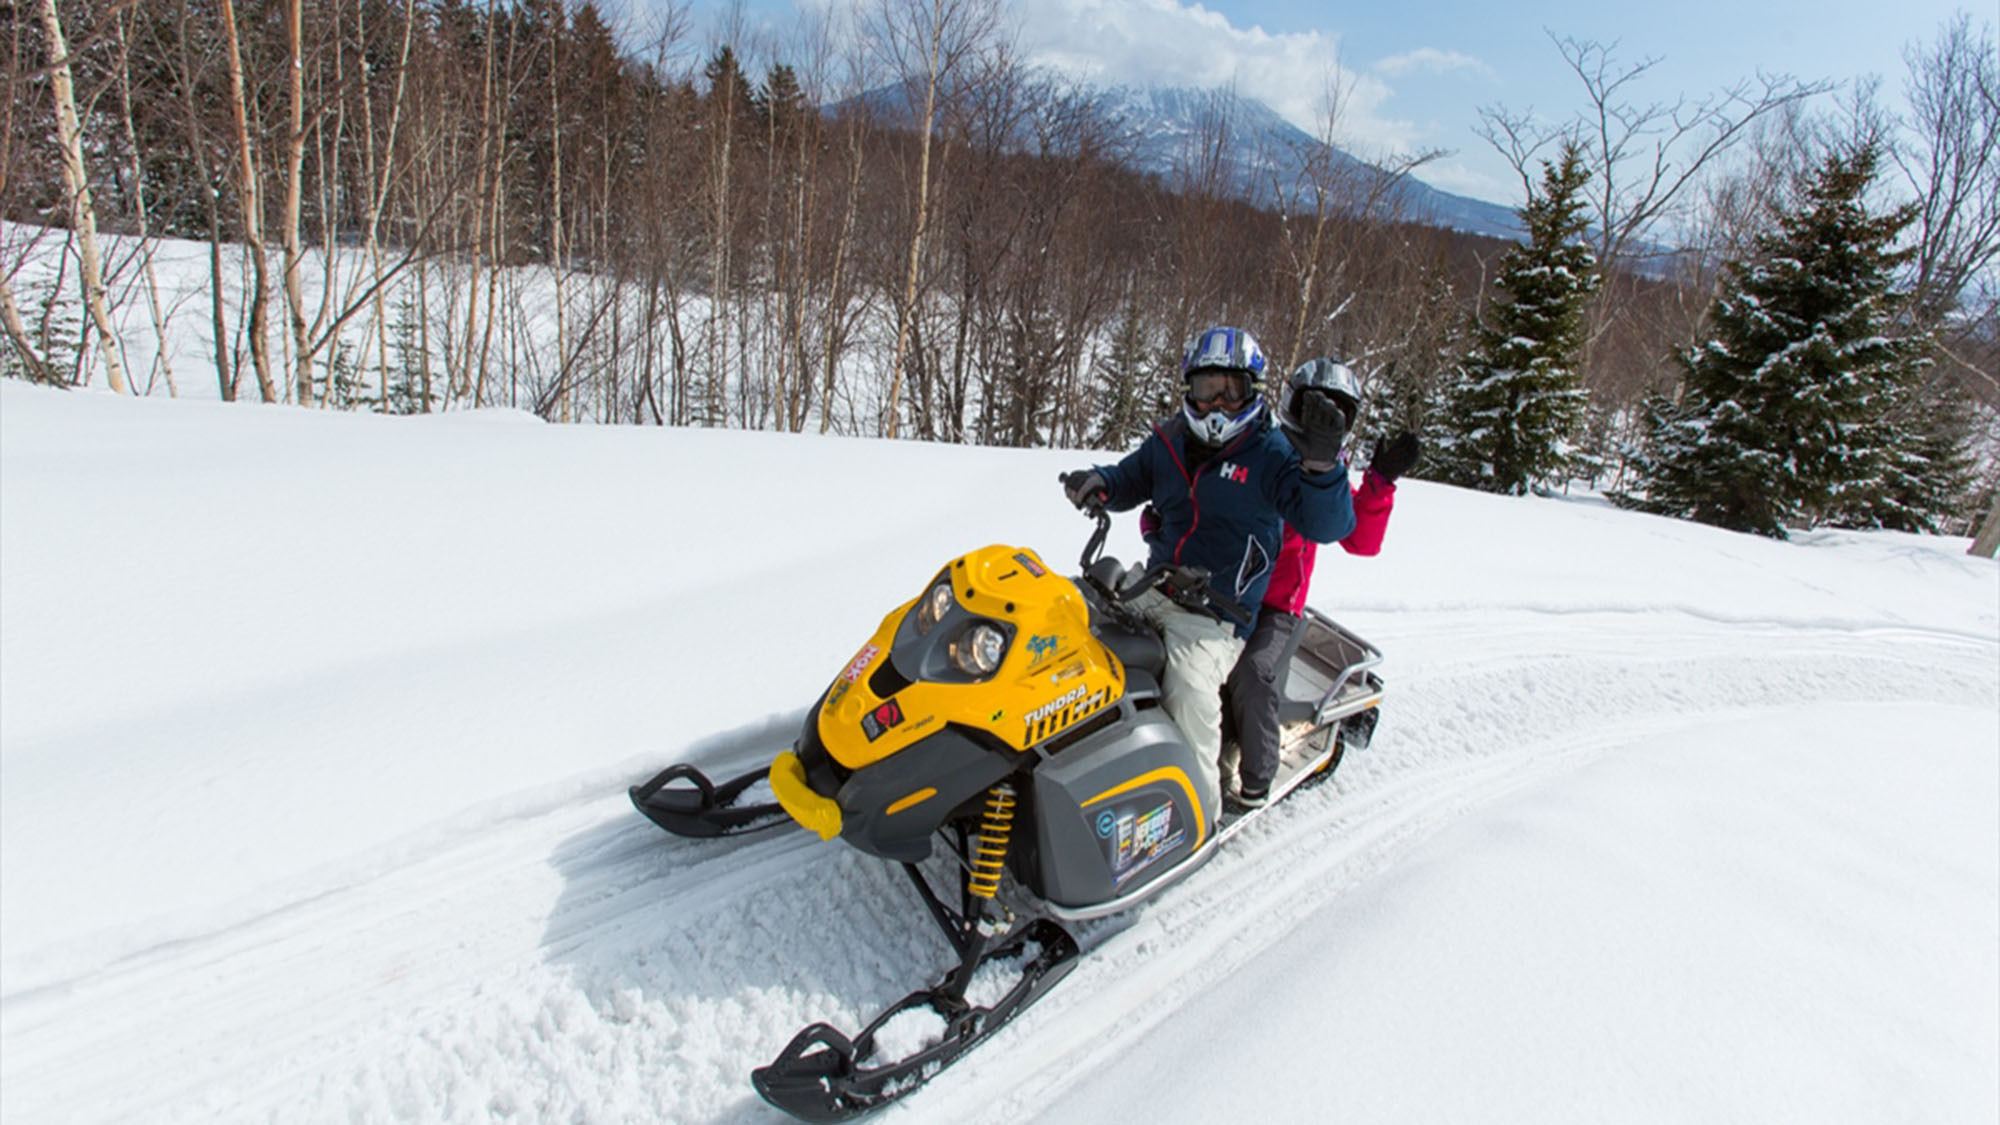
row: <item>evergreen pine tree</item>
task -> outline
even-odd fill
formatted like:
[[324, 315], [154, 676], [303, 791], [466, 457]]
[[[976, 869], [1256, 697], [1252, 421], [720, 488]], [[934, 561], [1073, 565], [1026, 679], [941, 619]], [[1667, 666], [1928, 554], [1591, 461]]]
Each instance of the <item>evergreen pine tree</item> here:
[[1145, 325], [1135, 284], [1131, 288], [1109, 352], [1095, 361], [1100, 412], [1098, 429], [1092, 441], [1099, 449], [1126, 449], [1143, 433], [1152, 417], [1148, 392], [1150, 351], [1146, 339]]
[[806, 117], [812, 110], [798, 82], [796, 72], [787, 64], [780, 63], [773, 66], [757, 96], [757, 107], [762, 117], [773, 124], [781, 131], [789, 130]]
[[1749, 260], [1730, 264], [1708, 319], [1711, 337], [1683, 355], [1684, 378], [1679, 401], [1651, 400], [1644, 419], [1647, 449], [1637, 463], [1641, 494], [1614, 497], [1628, 505], [1782, 539], [1788, 523], [1836, 522], [1882, 526], [1904, 522], [1892, 509], [1921, 499], [1918, 482], [1937, 480], [1924, 463], [1930, 456], [1908, 441], [1926, 366], [1927, 340], [1895, 333], [1900, 295], [1892, 291], [1894, 269], [1906, 255], [1890, 248], [1914, 214], [1908, 207], [1873, 217], [1863, 200], [1880, 158], [1873, 145], [1830, 154], [1808, 175], [1771, 230], [1755, 238]]
[[1530, 241], [1506, 251], [1496, 285], [1504, 299], [1477, 327], [1474, 348], [1445, 390], [1446, 401], [1433, 437], [1432, 475], [1451, 482], [1500, 493], [1521, 494], [1538, 483], [1563, 481], [1571, 473], [1572, 445], [1584, 421], [1586, 398], [1577, 368], [1585, 333], [1584, 305], [1598, 284], [1594, 255], [1580, 239], [1586, 228], [1581, 192], [1591, 175], [1577, 146], [1571, 142], [1554, 162], [1545, 162], [1540, 192], [1532, 193], [1520, 213]]
[[1889, 386], [1890, 395], [1904, 400], [1863, 428], [1872, 444], [1874, 471], [1841, 489], [1826, 521], [1837, 526], [1886, 529], [1936, 534], [1973, 509], [1971, 499], [1977, 476], [1973, 458], [1974, 413], [1964, 392], [1948, 382], [1925, 380], [1913, 373], [1907, 386]]

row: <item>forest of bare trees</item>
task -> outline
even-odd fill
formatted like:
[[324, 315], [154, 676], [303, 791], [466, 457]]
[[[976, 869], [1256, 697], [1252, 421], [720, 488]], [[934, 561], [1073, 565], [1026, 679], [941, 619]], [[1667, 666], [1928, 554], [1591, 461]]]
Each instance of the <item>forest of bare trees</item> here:
[[[0, 312], [5, 370], [46, 382], [404, 412], [507, 404], [562, 421], [724, 426], [1010, 445], [1120, 445], [1172, 398], [1180, 343], [1209, 322], [1250, 326], [1279, 365], [1336, 353], [1372, 382], [1374, 429], [1418, 424], [1467, 346], [1505, 243], [1437, 229], [1387, 206], [1384, 187], [1432, 154], [1376, 154], [1386, 179], [1294, 153], [1305, 174], [1254, 205], [1231, 188], [1223, 156], [1240, 144], [1226, 93], [1166, 177], [1129, 168], [1127, 127], [1079, 85], [1022, 64], [996, 0], [853, 0], [775, 44], [727, 30], [695, 36], [688, 11], [660, 7], [649, 26], [613, 26], [589, 0], [0, 0], [7, 99], [0, 152]], [[1623, 104], [1624, 83], [1651, 63], [1622, 64], [1605, 46], [1555, 39], [1592, 109], [1567, 125], [1491, 110], [1488, 137], [1529, 178], [1552, 140], [1577, 138], [1602, 190], [1591, 223], [1603, 272], [1583, 359], [1595, 439], [1613, 447], [1632, 404], [1676, 379], [1673, 351], [1689, 343], [1753, 189], [1813, 134], [1803, 107], [1828, 88], [1772, 78], [1669, 107]], [[1864, 95], [1842, 104], [1897, 135], [1906, 192], [1923, 199], [1922, 314], [1946, 327], [1947, 376], [1996, 401], [1996, 166], [1990, 38], [1961, 20], [1911, 51], [1914, 120], [1886, 124]], [[202, 285], [171, 284], [160, 264], [171, 246], [184, 279], [189, 245], [200, 247]], [[1341, 91], [1330, 87], [1320, 140], [1337, 137]], [[1665, 129], [1699, 159], [1640, 147]]]

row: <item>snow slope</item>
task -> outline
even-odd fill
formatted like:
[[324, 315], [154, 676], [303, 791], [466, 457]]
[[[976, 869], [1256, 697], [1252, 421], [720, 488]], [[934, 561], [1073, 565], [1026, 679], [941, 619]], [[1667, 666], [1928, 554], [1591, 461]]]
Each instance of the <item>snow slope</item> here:
[[[771, 1120], [746, 1076], [815, 1018], [850, 1026], [944, 966], [945, 953], [897, 871], [801, 835], [706, 844], [670, 839], [632, 812], [622, 789], [671, 761], [746, 767], [788, 742], [808, 704], [879, 619], [954, 554], [997, 540], [1071, 559], [1089, 528], [1060, 498], [1054, 476], [1091, 455], [705, 431], [552, 427], [506, 411], [401, 419], [51, 391], [0, 384], [0, 1117], [8, 1121]], [[1958, 540], [1829, 532], [1779, 544], [1573, 501], [1496, 498], [1408, 482], [1380, 559], [1325, 556], [1312, 600], [1385, 649], [1389, 696], [1375, 745], [1238, 836], [1231, 850], [1150, 905], [1084, 928], [1093, 955], [1040, 1005], [885, 1120], [1090, 1121], [1133, 1110], [1163, 1120], [1993, 1121], [2000, 1106], [2000, 574]], [[1111, 550], [1139, 553], [1128, 519]]]

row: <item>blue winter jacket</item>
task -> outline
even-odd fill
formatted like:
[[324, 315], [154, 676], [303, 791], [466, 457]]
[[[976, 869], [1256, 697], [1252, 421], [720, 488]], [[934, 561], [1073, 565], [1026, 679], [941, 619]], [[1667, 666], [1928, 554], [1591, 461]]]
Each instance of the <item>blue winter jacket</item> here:
[[1161, 517], [1161, 531], [1153, 538], [1149, 565], [1167, 562], [1208, 568], [1211, 588], [1250, 609], [1254, 620], [1237, 626], [1238, 636], [1248, 637], [1280, 551], [1284, 524], [1288, 522], [1310, 540], [1327, 544], [1348, 536], [1356, 522], [1345, 464], [1324, 473], [1305, 473], [1294, 448], [1271, 423], [1267, 410], [1248, 428], [1189, 475], [1189, 428], [1179, 412], [1158, 424], [1137, 449], [1114, 465], [1094, 466], [1108, 487], [1107, 507], [1121, 512], [1151, 502]]

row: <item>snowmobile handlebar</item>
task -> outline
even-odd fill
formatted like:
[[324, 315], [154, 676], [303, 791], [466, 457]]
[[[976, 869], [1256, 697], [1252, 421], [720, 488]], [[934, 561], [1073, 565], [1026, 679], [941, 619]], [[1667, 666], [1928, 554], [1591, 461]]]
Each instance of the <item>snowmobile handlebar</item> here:
[[1111, 524], [1111, 515], [1100, 500], [1093, 498], [1086, 501], [1083, 511], [1094, 519], [1096, 526], [1083, 551], [1080, 561], [1083, 574], [1094, 578], [1105, 593], [1123, 605], [1148, 590], [1157, 588], [1177, 604], [1190, 610], [1247, 625], [1253, 620], [1250, 611], [1239, 602], [1217, 592], [1209, 583], [1210, 573], [1206, 568], [1165, 563], [1153, 565], [1136, 574], [1113, 580], [1099, 574], [1097, 565], [1103, 558], [1102, 552]]

